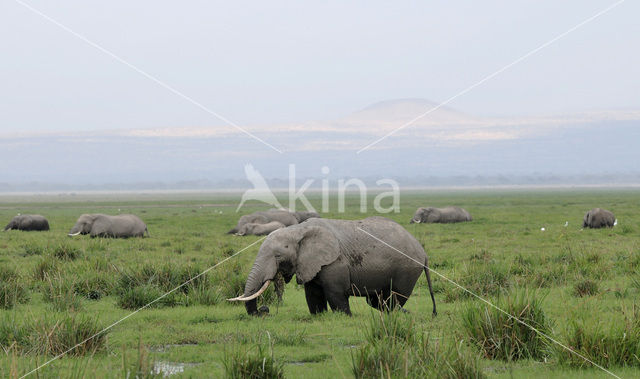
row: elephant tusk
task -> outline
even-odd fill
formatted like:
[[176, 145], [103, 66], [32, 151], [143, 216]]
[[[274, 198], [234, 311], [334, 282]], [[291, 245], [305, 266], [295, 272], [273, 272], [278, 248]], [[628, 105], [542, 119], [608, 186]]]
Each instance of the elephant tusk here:
[[271, 281], [267, 280], [259, 290], [255, 293], [254, 294], [247, 297], [244, 297], [244, 295], [235, 298], [227, 299], [229, 301], [249, 301], [254, 299], [261, 295], [267, 288], [269, 285]]
[[78, 232], [73, 234], [69, 233], [68, 236], [76, 236], [80, 234], [82, 232], [80, 231]]
[[421, 220], [414, 220], [414, 223], [419, 223], [417, 224], [421, 223]]

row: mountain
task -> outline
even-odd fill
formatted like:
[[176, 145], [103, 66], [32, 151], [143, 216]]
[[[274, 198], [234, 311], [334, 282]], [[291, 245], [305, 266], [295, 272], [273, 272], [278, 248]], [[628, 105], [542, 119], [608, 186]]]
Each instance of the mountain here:
[[[241, 131], [227, 125], [102, 131], [98, 132], [30, 134], [18, 133], [0, 135], [0, 189], [11, 183], [41, 182], [70, 184], [131, 183], [212, 183], [244, 179], [244, 163], [251, 163], [267, 178], [288, 178], [290, 164], [295, 164], [297, 177], [387, 177], [424, 178], [461, 176], [476, 177], [507, 175], [517, 176], [538, 175], [637, 175], [640, 171], [640, 111], [602, 111], [569, 115], [541, 115], [536, 117], [506, 118], [477, 117], [422, 99], [401, 99], [380, 102], [333, 121], [277, 125], [248, 125], [239, 127], [284, 151], [281, 155]], [[322, 166], [329, 167], [330, 174], [324, 174]]]

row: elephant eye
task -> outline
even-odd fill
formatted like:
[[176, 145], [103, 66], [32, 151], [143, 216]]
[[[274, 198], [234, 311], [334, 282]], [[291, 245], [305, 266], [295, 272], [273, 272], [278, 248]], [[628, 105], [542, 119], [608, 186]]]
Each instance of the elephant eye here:
[[283, 246], [286, 248], [288, 248], [288, 245]]

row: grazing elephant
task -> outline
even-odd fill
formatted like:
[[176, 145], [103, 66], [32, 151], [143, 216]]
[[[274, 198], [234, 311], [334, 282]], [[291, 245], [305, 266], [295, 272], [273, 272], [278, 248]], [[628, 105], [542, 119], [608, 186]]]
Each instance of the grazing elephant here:
[[265, 224], [274, 221], [279, 222], [287, 226], [298, 224], [298, 220], [293, 213], [287, 210], [272, 209], [265, 211], [259, 211], [246, 215], [241, 216], [236, 226], [227, 233], [230, 234], [234, 234], [238, 233], [243, 225], [249, 223], [254, 223]]
[[285, 225], [277, 221], [273, 221], [265, 224], [253, 223], [248, 223], [243, 225], [236, 234], [240, 236], [249, 235], [265, 235], [269, 234], [274, 231], [285, 227]]
[[609, 227], [613, 227], [616, 221], [615, 217], [613, 213], [607, 210], [599, 208], [594, 208], [587, 212], [584, 217], [583, 222], [583, 227], [596, 228]]
[[464, 209], [457, 207], [433, 208], [435, 207], [420, 207], [415, 213], [410, 223], [450, 223], [472, 221], [471, 215]]
[[8, 223], [4, 229], [4, 231], [12, 230], [33, 231], [49, 231], [49, 224], [47, 220], [44, 216], [38, 215], [32, 215], [28, 214], [26, 215], [18, 215], [12, 218], [12, 220]]
[[76, 223], [69, 233], [68, 236], [75, 236], [81, 234], [89, 234], [93, 237], [111, 237], [116, 238], [143, 237], [145, 233], [150, 236], [146, 225], [141, 219], [134, 215], [128, 214], [124, 214], [115, 216], [100, 214], [83, 214], [78, 219]]
[[365, 296], [368, 304], [376, 309], [390, 309], [396, 305], [403, 306], [409, 297], [421, 273], [425, 272], [433, 304], [433, 315], [437, 314], [426, 254], [420, 243], [405, 229], [393, 221], [383, 217], [376, 216], [354, 221], [313, 218], [303, 223], [275, 231], [267, 237], [261, 246], [247, 280], [243, 295], [229, 301], [244, 301], [247, 312], [253, 315], [260, 314], [256, 308], [256, 298], [266, 289], [277, 273], [281, 273], [287, 283], [296, 275], [297, 282], [304, 285], [307, 304], [310, 312], [314, 314], [327, 310], [327, 302], [333, 311], [341, 311], [350, 315], [349, 296]]

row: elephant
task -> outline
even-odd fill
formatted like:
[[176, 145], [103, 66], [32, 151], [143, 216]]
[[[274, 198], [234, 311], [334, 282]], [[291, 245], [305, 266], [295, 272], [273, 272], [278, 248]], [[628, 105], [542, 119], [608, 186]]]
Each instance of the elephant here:
[[411, 220], [410, 223], [450, 223], [472, 221], [471, 215], [464, 209], [451, 206], [443, 208], [425, 207], [418, 208]]
[[402, 307], [410, 296], [416, 282], [423, 271], [426, 276], [433, 305], [433, 314], [437, 315], [435, 300], [432, 288], [427, 255], [419, 242], [404, 228], [392, 220], [378, 216], [358, 220], [343, 220], [312, 218], [302, 223], [277, 230], [269, 235], [261, 245], [247, 280], [243, 295], [229, 300], [245, 302], [247, 313], [251, 315], [261, 314], [256, 308], [258, 296], [263, 293], [279, 272], [288, 284], [295, 273], [297, 284], [303, 284], [308, 308], [312, 315], [327, 311], [327, 302], [333, 311], [339, 311], [351, 315], [349, 296], [365, 297], [368, 304], [377, 309], [391, 310], [396, 306]]
[[318, 218], [322, 217], [316, 212], [304, 211], [295, 211], [297, 212], [293, 212], [294, 216], [295, 216], [299, 223], [303, 222], [310, 218]]
[[274, 221], [280, 222], [286, 226], [294, 225], [299, 223], [298, 219], [295, 214], [287, 210], [274, 209], [270, 209], [266, 211], [259, 211], [246, 215], [241, 216], [236, 226], [227, 233], [230, 234], [236, 234], [244, 224], [253, 223], [265, 224]]
[[267, 235], [272, 232], [278, 229], [286, 227], [281, 222], [273, 221], [265, 224], [253, 223], [247, 223], [242, 226], [236, 234], [240, 236], [249, 235]]
[[114, 216], [102, 214], [83, 214], [78, 219], [76, 223], [67, 235], [74, 236], [81, 234], [89, 234], [93, 237], [111, 237], [115, 238], [144, 237], [145, 232], [150, 237], [146, 224], [141, 219], [134, 215], [128, 214], [123, 214]]
[[613, 213], [607, 210], [599, 208], [595, 208], [588, 211], [585, 215], [583, 221], [583, 227], [596, 228], [609, 227], [613, 227], [616, 221], [615, 217]]
[[27, 214], [25, 215], [18, 215], [12, 218], [12, 220], [8, 223], [4, 229], [4, 231], [12, 230], [33, 231], [46, 231], [50, 230], [48, 220], [44, 216], [40, 215], [35, 215]]

